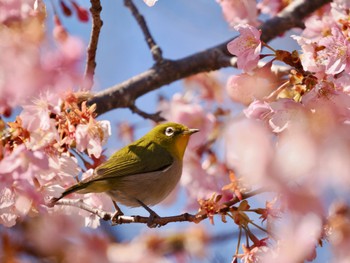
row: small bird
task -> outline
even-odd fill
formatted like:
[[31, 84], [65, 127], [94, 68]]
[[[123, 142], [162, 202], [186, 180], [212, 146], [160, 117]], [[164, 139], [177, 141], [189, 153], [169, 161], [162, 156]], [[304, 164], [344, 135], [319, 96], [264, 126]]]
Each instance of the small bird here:
[[[150, 222], [158, 215], [148, 207], [158, 204], [167, 197], [177, 184], [182, 174], [183, 158], [190, 136], [200, 130], [196, 129], [191, 129], [181, 124], [169, 122], [169, 123], [160, 124], [155, 127], [148, 133], [139, 139], [116, 152], [105, 162], [96, 168], [93, 175], [68, 188], [62, 193], [60, 197], [51, 199], [48, 206], [54, 206], [57, 201], [66, 196], [72, 193], [86, 194], [87, 193], [98, 193], [105, 192], [116, 202], [131, 207], [143, 206], [150, 214]], [[117, 210], [116, 215], [123, 215], [119, 207], [115, 204]], [[149, 226], [153, 223], [149, 222]]]

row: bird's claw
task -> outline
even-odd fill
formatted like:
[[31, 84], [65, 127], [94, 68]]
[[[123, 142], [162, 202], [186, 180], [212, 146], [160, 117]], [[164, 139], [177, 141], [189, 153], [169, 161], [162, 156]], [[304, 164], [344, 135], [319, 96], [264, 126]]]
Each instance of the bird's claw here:
[[166, 223], [161, 222], [161, 217], [157, 214], [154, 212], [152, 213], [150, 213], [150, 215], [148, 219], [147, 226], [150, 228], [154, 228], [164, 226]]
[[156, 222], [154, 221], [159, 218], [160, 218], [154, 211], [152, 214], [151, 212], [148, 219], [147, 226], [150, 228], [155, 228], [161, 226]]
[[[151, 228], [154, 228], [163, 226], [167, 223], [163, 223], [160, 219], [162, 218], [150, 208], [141, 201], [137, 199], [136, 200], [137, 202], [148, 211], [150, 215], [148, 219], [147, 226]], [[154, 222], [157, 221], [159, 222]]]
[[113, 227], [113, 225], [117, 225], [122, 223], [121, 220], [121, 216], [125, 215], [124, 214], [121, 210], [117, 210], [113, 215], [111, 219], [112, 225]]

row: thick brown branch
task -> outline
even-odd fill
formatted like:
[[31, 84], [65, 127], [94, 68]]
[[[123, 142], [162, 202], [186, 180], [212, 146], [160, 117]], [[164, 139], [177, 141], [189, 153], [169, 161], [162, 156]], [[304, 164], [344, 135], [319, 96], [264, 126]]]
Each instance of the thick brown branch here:
[[162, 55], [162, 51], [158, 45], [156, 43], [149, 30], [145, 20], [144, 18], [139, 12], [132, 0], [124, 0], [124, 5], [129, 8], [132, 14], [136, 20], [140, 27], [144, 35], [145, 39], [152, 54], [153, 58], [156, 63], [160, 63], [163, 59]]
[[[102, 114], [113, 109], [120, 108], [127, 108], [131, 106], [137, 98], [149, 92], [180, 79], [202, 72], [208, 72], [232, 65], [232, 57], [228, 52], [226, 47], [228, 42], [232, 40], [232, 39], [208, 49], [178, 60], [165, 60], [161, 63], [154, 66], [148, 70], [123, 82], [98, 93], [89, 101], [89, 104], [97, 103], [97, 113]], [[331, 0], [296, 0], [275, 17], [267, 21], [261, 26], [262, 34], [261, 39], [266, 43], [281, 35], [292, 28], [302, 26], [301, 21], [313, 12], [327, 3], [331, 2]]]
[[99, 38], [100, 33], [103, 23], [101, 19], [100, 14], [102, 10], [102, 7], [100, 3], [100, 0], [90, 0], [91, 4], [90, 13], [91, 11], [92, 17], [92, 28], [90, 38], [90, 42], [87, 51], [87, 59], [85, 71], [84, 76], [84, 78], [86, 81], [84, 88], [85, 89], [90, 90], [93, 84], [93, 79], [95, 71], [96, 65], [96, 54]]

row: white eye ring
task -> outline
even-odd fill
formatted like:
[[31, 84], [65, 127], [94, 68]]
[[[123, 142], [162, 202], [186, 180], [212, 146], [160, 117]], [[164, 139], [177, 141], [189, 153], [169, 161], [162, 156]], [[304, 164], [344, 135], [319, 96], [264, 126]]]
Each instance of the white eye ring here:
[[173, 127], [167, 127], [165, 131], [165, 135], [168, 136], [172, 136], [173, 135], [175, 131]]

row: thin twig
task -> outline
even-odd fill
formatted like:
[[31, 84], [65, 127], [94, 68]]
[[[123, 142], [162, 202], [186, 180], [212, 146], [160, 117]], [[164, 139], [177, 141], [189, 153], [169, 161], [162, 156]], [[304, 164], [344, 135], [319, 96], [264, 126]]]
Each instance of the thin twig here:
[[55, 205], [59, 205], [70, 206], [76, 207], [91, 213], [96, 215], [100, 217], [102, 219], [106, 221], [108, 221], [112, 219], [112, 217], [113, 213], [107, 212], [97, 208], [92, 207], [85, 203], [81, 200], [63, 199], [61, 199], [55, 203]]
[[224, 203], [224, 204], [227, 208], [224, 208], [219, 211], [221, 212], [228, 211], [228, 208], [238, 203], [241, 201], [257, 195], [271, 191], [271, 190], [265, 187], [262, 187], [255, 190], [251, 191], [247, 193], [243, 193], [242, 195], [242, 199], [239, 199], [236, 195], [235, 198], [231, 200]]
[[129, 9], [136, 20], [142, 31], [144, 35], [146, 41], [153, 57], [154, 61], [159, 64], [163, 61], [162, 52], [161, 48], [157, 45], [155, 41], [150, 32], [146, 22], [144, 18], [140, 13], [135, 5], [132, 0], [124, 0], [124, 5]]
[[160, 114], [160, 112], [155, 112], [157, 113], [151, 114], [147, 113], [141, 110], [135, 105], [134, 104], [130, 106], [129, 107], [132, 112], [137, 114], [146, 119], [148, 119], [152, 120], [157, 123], [160, 122], [165, 121], [165, 120]]
[[90, 38], [90, 40], [87, 51], [87, 60], [84, 75], [85, 84], [84, 89], [89, 90], [90, 90], [93, 84], [93, 80], [95, 72], [96, 64], [96, 54], [99, 38], [100, 32], [103, 25], [103, 21], [101, 19], [100, 14], [102, 10], [102, 6], [101, 5], [100, 0], [90, 0], [91, 4], [90, 13], [91, 11], [92, 17], [92, 28]]
[[288, 80], [281, 85], [275, 90], [265, 98], [264, 99], [269, 102], [270, 101], [271, 101], [275, 100], [278, 95], [282, 90], [286, 88], [290, 85], [290, 81]]

